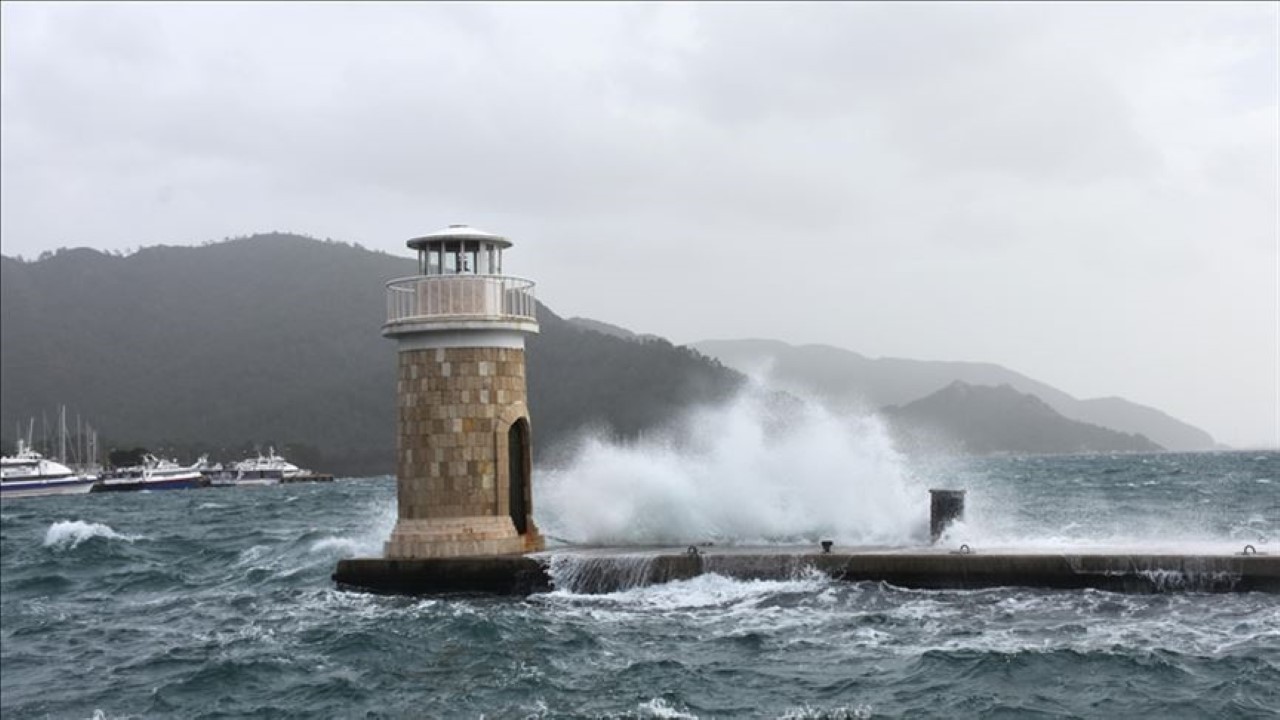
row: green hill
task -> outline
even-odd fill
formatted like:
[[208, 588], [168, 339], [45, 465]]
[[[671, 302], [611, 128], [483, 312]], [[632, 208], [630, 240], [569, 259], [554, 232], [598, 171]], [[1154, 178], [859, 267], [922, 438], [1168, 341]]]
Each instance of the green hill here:
[[903, 405], [928, 396], [957, 381], [976, 386], [1008, 386], [1020, 392], [1036, 396], [1066, 418], [1130, 434], [1141, 434], [1169, 450], [1182, 451], [1214, 450], [1219, 446], [1207, 432], [1152, 408], [1119, 398], [1078, 399], [1049, 385], [993, 363], [918, 360], [898, 358], [870, 358], [848, 350], [824, 345], [795, 346], [772, 340], [711, 340], [691, 344], [695, 349], [743, 372], [767, 371], [771, 381], [784, 390], [818, 397], [838, 408], [857, 407], [873, 409], [891, 405]]
[[939, 447], [977, 454], [1004, 452], [1026, 454], [1100, 452], [1155, 452], [1163, 449], [1142, 435], [1127, 434], [1065, 418], [1037, 396], [1020, 392], [1008, 385], [995, 387], [971, 385], [956, 381], [939, 391], [901, 407], [893, 406], [884, 409], [883, 413], [895, 428], [901, 445], [929, 450]]
[[[225, 461], [271, 443], [299, 462], [342, 474], [391, 473], [394, 459], [394, 343], [379, 334], [385, 311], [384, 282], [416, 272], [415, 260], [279, 232], [195, 247], [151, 247], [124, 258], [86, 249], [65, 250], [31, 263], [0, 257], [0, 429], [10, 442], [14, 426], [64, 403], [100, 428], [103, 449], [136, 445], [171, 449], [186, 458], [203, 451]], [[726, 398], [742, 381], [741, 376], [696, 353], [657, 339], [639, 344], [577, 327], [540, 307], [541, 333], [528, 339], [530, 402], [538, 450], [551, 454], [586, 423], [621, 437], [630, 437], [691, 404]]]
[[[416, 273], [415, 260], [279, 232], [193, 247], [149, 247], [126, 257], [86, 249], [63, 250], [32, 262], [0, 257], [0, 433], [11, 444], [16, 424], [51, 416], [59, 404], [91, 421], [100, 431], [102, 452], [141, 446], [190, 459], [208, 452], [215, 460], [235, 460], [272, 444], [290, 459], [308, 467], [345, 475], [389, 474], [394, 466], [395, 344], [379, 334], [385, 311], [384, 285], [388, 280]], [[778, 343], [703, 343], [736, 365], [767, 354], [784, 389], [842, 388], [851, 399], [862, 392], [874, 411], [890, 397], [903, 406], [886, 409], [905, 442], [916, 443], [923, 434], [943, 435], [967, 452], [1064, 452], [1156, 449], [1145, 437], [1114, 432], [1060, 416], [1053, 399], [1011, 398], [1012, 388], [969, 388], [962, 392], [941, 382], [948, 373], [961, 372], [970, 385], [1000, 385], [1011, 374], [1016, 395], [1033, 382], [997, 366], [909, 361], [872, 361], [834, 348], [793, 348]], [[540, 305], [541, 332], [527, 339], [529, 394], [537, 461], [556, 464], [584, 427], [622, 439], [635, 438], [696, 405], [715, 403], [735, 394], [746, 378], [697, 351], [601, 322], [560, 316]]]

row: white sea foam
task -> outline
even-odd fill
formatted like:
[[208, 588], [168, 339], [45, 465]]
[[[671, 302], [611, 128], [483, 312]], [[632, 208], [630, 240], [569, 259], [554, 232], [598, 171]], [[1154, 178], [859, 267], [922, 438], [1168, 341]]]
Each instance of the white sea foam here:
[[359, 554], [363, 546], [359, 541], [350, 538], [340, 537], [330, 537], [314, 542], [310, 549], [312, 553], [329, 554], [335, 554], [341, 557], [353, 557]]
[[[907, 610], [919, 600], [908, 600], [889, 612], [896, 617], [932, 616], [939, 621], [939, 626], [886, 649], [911, 655], [927, 649], [1015, 653], [1068, 650], [1093, 653], [1138, 653], [1159, 649], [1204, 656], [1219, 656], [1243, 644], [1268, 647], [1267, 638], [1280, 638], [1280, 608], [1263, 594], [1251, 599], [1240, 598], [1244, 604], [1216, 609], [1206, 608], [1204, 596], [1194, 594], [1148, 595], [1086, 590], [1079, 593], [1045, 594], [1036, 591], [1018, 592], [994, 602], [980, 601], [966, 593], [928, 591], [937, 598], [924, 609]], [[981, 631], [939, 637], [940, 628], [979, 627]], [[1010, 591], [984, 591], [975, 597], [993, 598]]]
[[977, 517], [970, 517], [949, 524], [936, 544], [942, 548], [958, 549], [966, 544], [974, 552], [1069, 553], [1116, 553], [1210, 555], [1229, 555], [1242, 552], [1245, 544], [1252, 544], [1257, 551], [1267, 552], [1265, 537], [1259, 538], [1254, 534], [1246, 534], [1240, 540], [1211, 536], [1195, 528], [1166, 528], [1159, 518], [1153, 518], [1144, 524], [1141, 518], [1133, 520], [1133, 527], [1127, 531], [1118, 529], [1103, 530], [1070, 524], [1060, 528], [1044, 528], [1039, 531], [984, 513], [976, 513]]
[[350, 536], [337, 535], [323, 538], [311, 544], [308, 550], [314, 554], [331, 555], [339, 557], [381, 557], [384, 543], [394, 528], [398, 516], [394, 503], [380, 503], [367, 507], [365, 515], [370, 516], [358, 523], [362, 530]]
[[[1160, 648], [1209, 656], [1237, 653], [1242, 646], [1268, 646], [1268, 637], [1280, 641], [1280, 607], [1264, 595], [1240, 596], [1222, 607], [1206, 606], [1203, 595], [1131, 595], [1089, 590], [1059, 593], [1036, 590], [993, 589], [970, 591], [859, 587], [820, 578], [791, 581], [741, 581], [710, 574], [691, 579], [603, 595], [576, 595], [560, 592], [531, 597], [529, 603], [598, 627], [621, 626], [690, 634], [710, 639], [756, 634], [776, 640], [791, 638], [806, 645], [824, 644], [869, 655], [915, 657], [930, 650], [995, 652], [1009, 654], [1069, 651], [1084, 652], [1144, 652]], [[856, 705], [846, 714], [812, 716], [860, 717]], [[797, 707], [793, 717], [810, 717]], [[818, 601], [829, 593], [831, 601]]]
[[811, 401], [779, 410], [762, 390], [754, 387], [725, 405], [694, 410], [666, 432], [631, 443], [615, 443], [596, 437], [587, 438], [568, 467], [541, 472], [536, 516], [545, 533], [577, 543], [622, 544], [684, 543], [711, 540], [718, 542], [812, 542], [827, 538], [842, 544], [919, 542], [924, 536], [929, 496], [909, 475], [903, 458], [894, 448], [883, 425], [875, 417], [834, 415]]
[[133, 716], [127, 715], [122, 715], [118, 716], [110, 715], [107, 712], [100, 709], [94, 709], [92, 716], [87, 720], [118, 720], [116, 719], [122, 720]]
[[657, 718], [663, 720], [698, 720], [698, 716], [678, 709], [672, 706], [662, 698], [654, 698], [638, 706], [639, 716], [643, 718]]
[[807, 704], [799, 707], [790, 709], [780, 715], [778, 720], [859, 720], [872, 717], [872, 708], [867, 705], [861, 705], [854, 707], [842, 706], [830, 709], [815, 708]]
[[123, 540], [127, 542], [132, 542], [142, 537], [121, 534], [104, 524], [87, 522], [76, 520], [56, 522], [48, 528], [43, 542], [44, 546], [59, 549], [73, 549], [82, 543], [92, 538], [97, 537], [112, 540]]
[[813, 570], [797, 580], [740, 580], [713, 573], [702, 574], [689, 579], [627, 589], [616, 592], [591, 595], [578, 594], [571, 591], [558, 590], [544, 597], [551, 602], [568, 601], [577, 604], [590, 604], [635, 610], [664, 612], [708, 608], [725, 608], [738, 605], [750, 605], [781, 593], [818, 593], [832, 582], [824, 575]]
[[[335, 548], [340, 548], [347, 554], [343, 557], [381, 557], [384, 543], [390, 536], [395, 526], [398, 516], [397, 507], [394, 501], [369, 504], [365, 511], [366, 518], [359, 525], [361, 531], [349, 537], [331, 537]], [[312, 552], [321, 552], [327, 549], [322, 546], [327, 540], [322, 540], [312, 547]]]
[[259, 559], [270, 556], [271, 548], [265, 545], [255, 545], [241, 550], [239, 554], [239, 564], [252, 566], [256, 564]]

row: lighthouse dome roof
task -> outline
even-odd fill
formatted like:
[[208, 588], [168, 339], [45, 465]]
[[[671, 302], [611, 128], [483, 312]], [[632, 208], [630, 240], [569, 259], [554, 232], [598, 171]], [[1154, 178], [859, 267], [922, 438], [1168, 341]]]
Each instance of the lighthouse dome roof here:
[[421, 249], [430, 244], [434, 244], [444, 241], [473, 240], [486, 242], [504, 248], [509, 247], [513, 244], [506, 238], [465, 224], [454, 224], [445, 228], [407, 241], [407, 245], [412, 248]]

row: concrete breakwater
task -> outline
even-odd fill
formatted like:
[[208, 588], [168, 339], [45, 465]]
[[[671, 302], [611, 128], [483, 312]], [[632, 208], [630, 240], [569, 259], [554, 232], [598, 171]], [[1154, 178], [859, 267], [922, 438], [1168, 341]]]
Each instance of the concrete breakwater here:
[[1133, 551], [1076, 553], [1064, 552], [960, 552], [937, 549], [876, 549], [815, 552], [807, 548], [694, 548], [617, 548], [565, 549], [527, 555], [417, 559], [356, 558], [340, 560], [332, 579], [342, 588], [380, 593], [416, 595], [475, 593], [523, 595], [560, 589], [583, 593], [605, 593], [714, 573], [742, 580], [774, 580], [794, 578], [815, 570], [836, 580], [885, 582], [900, 587], [928, 589], [971, 589], [1007, 586], [1071, 589], [1090, 588], [1122, 592], [1280, 592], [1280, 554], [1192, 554]]

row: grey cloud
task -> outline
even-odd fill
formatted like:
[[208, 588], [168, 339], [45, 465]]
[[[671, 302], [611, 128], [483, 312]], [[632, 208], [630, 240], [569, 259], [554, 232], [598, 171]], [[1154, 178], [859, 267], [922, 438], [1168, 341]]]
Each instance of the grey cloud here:
[[[1277, 432], [1260, 397], [1274, 396], [1275, 278], [1262, 273], [1275, 259], [1275, 7], [1253, 5], [887, 4], [268, 4], [80, 5], [4, 3], [0, 183], [4, 253], [32, 256], [50, 246], [189, 242], [278, 228], [346, 239], [398, 253], [406, 236], [462, 220], [514, 236], [516, 271], [539, 279], [541, 296], [565, 313], [596, 316], [682, 341], [737, 334], [838, 344], [869, 354], [996, 360], [1080, 394], [1122, 394], [1242, 438], [1269, 438]], [[1181, 393], [1217, 364], [1237, 378], [1218, 404]], [[1130, 367], [1144, 359], [1162, 372]]]

